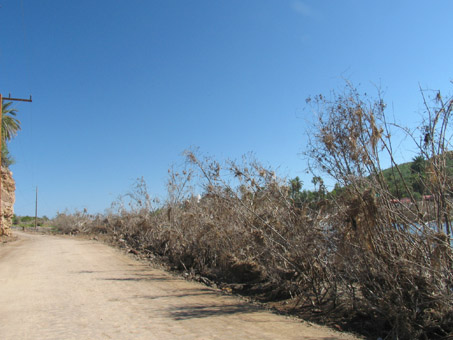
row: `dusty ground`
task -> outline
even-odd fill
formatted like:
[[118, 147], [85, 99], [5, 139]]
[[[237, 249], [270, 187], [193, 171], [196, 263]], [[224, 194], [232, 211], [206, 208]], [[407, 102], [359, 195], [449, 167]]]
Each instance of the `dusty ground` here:
[[14, 232], [20, 239], [0, 246], [0, 340], [33, 339], [216, 339], [301, 339], [319, 340], [356, 339], [351, 336], [282, 316], [276, 315], [244, 302], [234, 297], [222, 295], [216, 290], [207, 288], [197, 283], [185, 281], [160, 270], [154, 269], [123, 254], [119, 251], [98, 242], [45, 235], [37, 235]]

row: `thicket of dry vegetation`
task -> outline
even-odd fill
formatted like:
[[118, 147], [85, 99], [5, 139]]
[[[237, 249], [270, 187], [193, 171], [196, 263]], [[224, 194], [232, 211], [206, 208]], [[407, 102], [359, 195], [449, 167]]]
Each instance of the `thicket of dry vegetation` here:
[[[330, 99], [319, 95], [308, 102], [319, 116], [306, 153], [315, 168], [333, 177], [340, 185], [334, 194], [321, 193], [310, 200], [298, 200], [295, 188], [249, 156], [238, 162], [227, 162], [222, 164], [211, 158], [203, 158], [192, 152], [186, 152], [187, 161], [184, 169], [169, 170], [168, 201], [159, 204], [152, 201], [142, 180], [138, 181], [136, 188], [105, 215], [91, 216], [84, 213], [59, 214], [53, 222], [64, 232], [106, 233], [127, 247], [146, 254], [158, 255], [173, 267], [210, 281], [232, 285], [234, 289], [267, 301], [285, 301], [295, 312], [311, 319], [369, 335], [398, 339], [440, 339], [453, 336], [453, 283], [451, 233], [452, 180], [445, 160], [449, 157], [452, 98], [444, 100], [439, 92], [431, 101], [425, 101], [426, 119], [417, 131], [402, 130], [411, 138], [425, 160], [427, 171], [421, 180], [432, 201], [420, 202], [413, 198], [411, 203], [396, 203], [382, 174], [381, 159], [389, 160], [395, 176], [401, 177], [392, 144], [391, 130], [397, 127], [386, 121], [384, 102], [380, 99], [368, 99], [348, 85], [342, 94], [332, 94]], [[326, 189], [319, 185], [319, 192]], [[412, 191], [406, 187], [408, 196]]]

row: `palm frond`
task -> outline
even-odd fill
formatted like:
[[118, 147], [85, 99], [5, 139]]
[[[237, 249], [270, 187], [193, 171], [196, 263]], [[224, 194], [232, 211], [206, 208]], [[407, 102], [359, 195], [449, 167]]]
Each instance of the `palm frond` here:
[[9, 141], [16, 136], [18, 131], [21, 130], [21, 122], [15, 117], [17, 114], [17, 109], [11, 107], [12, 102], [4, 102], [2, 106], [2, 142]]

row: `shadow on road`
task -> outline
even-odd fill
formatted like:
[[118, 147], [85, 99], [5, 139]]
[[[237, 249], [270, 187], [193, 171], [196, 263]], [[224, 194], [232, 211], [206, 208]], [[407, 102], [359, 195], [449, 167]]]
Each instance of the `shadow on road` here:
[[177, 280], [170, 279], [166, 276], [146, 275], [140, 276], [136, 275], [138, 276], [128, 277], [119, 277], [105, 278], [101, 278], [98, 280], [113, 281], [160, 281], [164, 281], [168, 282], [177, 281]]
[[185, 290], [181, 290], [178, 294], [158, 295], [138, 295], [134, 297], [136, 298], [140, 298], [153, 300], [165, 298], [181, 298], [193, 296], [197, 296], [218, 295], [216, 292], [206, 289], [189, 289]]
[[182, 320], [211, 317], [238, 314], [254, 313], [255, 312], [262, 311], [262, 309], [252, 306], [239, 303], [238, 304], [226, 305], [218, 305], [216, 304], [200, 306], [201, 305], [189, 305], [177, 307], [173, 307], [169, 309], [170, 316], [175, 320]]

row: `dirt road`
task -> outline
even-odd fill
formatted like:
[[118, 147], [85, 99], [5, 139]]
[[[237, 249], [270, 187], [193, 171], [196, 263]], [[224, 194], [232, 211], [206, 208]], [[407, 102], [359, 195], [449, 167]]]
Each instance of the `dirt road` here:
[[115, 249], [94, 241], [43, 235], [33, 235], [16, 232], [20, 240], [0, 246], [0, 340], [49, 339], [245, 339], [315, 339], [319, 340], [354, 339], [353, 337], [271, 313], [245, 303], [234, 297], [222, 295], [217, 291], [193, 282], [188, 282], [134, 260]]

